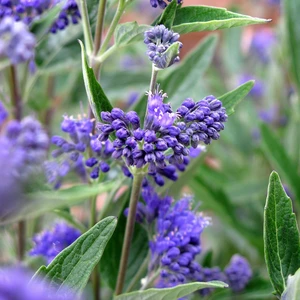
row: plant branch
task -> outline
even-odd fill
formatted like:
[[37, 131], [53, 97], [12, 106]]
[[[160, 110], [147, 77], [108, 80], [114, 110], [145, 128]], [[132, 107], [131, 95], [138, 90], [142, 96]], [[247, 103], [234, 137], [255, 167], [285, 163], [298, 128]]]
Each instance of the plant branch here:
[[97, 21], [96, 26], [96, 30], [94, 40], [93, 56], [95, 56], [99, 50], [101, 45], [102, 40], [103, 28], [105, 12], [106, 4], [106, 0], [100, 0], [98, 8]]
[[82, 18], [82, 22], [84, 38], [86, 50], [88, 55], [89, 55], [92, 53], [93, 47], [93, 41], [92, 37], [91, 28], [89, 20], [88, 12], [87, 7], [86, 0], [79, 0], [80, 6], [80, 10]]
[[124, 11], [125, 5], [125, 1], [123, 0], [119, 0], [118, 7], [115, 15], [109, 28], [106, 36], [100, 49], [98, 53], [98, 57], [99, 56], [105, 52], [112, 37], [114, 33], [116, 27]]
[[152, 65], [152, 72], [150, 84], [150, 92], [153, 94], [154, 93], [157, 81], [158, 70], [155, 67], [153, 63]]
[[125, 278], [131, 243], [133, 235], [136, 217], [136, 210], [138, 201], [140, 197], [141, 186], [144, 177], [143, 173], [136, 172], [134, 175], [132, 187], [129, 207], [129, 211], [126, 225], [125, 234], [123, 244], [120, 264], [117, 281], [116, 289], [115, 294], [117, 295], [121, 294], [123, 289]]
[[14, 65], [11, 65], [10, 68], [10, 82], [9, 80], [10, 86], [11, 98], [14, 109], [13, 114], [15, 119], [17, 120], [21, 120], [22, 116], [22, 104], [20, 92], [18, 82], [18, 80], [16, 68]]

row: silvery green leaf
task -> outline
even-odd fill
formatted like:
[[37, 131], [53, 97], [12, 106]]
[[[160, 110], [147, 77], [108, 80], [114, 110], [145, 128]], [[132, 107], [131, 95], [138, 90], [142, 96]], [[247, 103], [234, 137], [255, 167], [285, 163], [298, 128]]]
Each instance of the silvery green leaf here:
[[289, 275], [293, 275], [300, 267], [300, 247], [298, 227], [295, 215], [293, 211], [291, 199], [287, 196], [277, 173], [273, 170], [269, 180], [268, 193], [265, 207], [264, 218], [264, 240], [265, 258], [271, 282], [278, 296], [280, 296], [286, 288], [286, 282]]
[[60, 289], [69, 288], [75, 292], [79, 292], [85, 287], [94, 268], [101, 258], [106, 245], [113, 233], [117, 224], [117, 219], [114, 217], [107, 217], [92, 227], [92, 228], [82, 235], [68, 247], [58, 254], [48, 266], [42, 266], [36, 273], [33, 278], [34, 281], [37, 278], [47, 281], [58, 288], [58, 292]]
[[284, 300], [298, 300], [300, 296], [300, 269], [298, 269], [296, 273], [292, 276], [290, 276], [288, 277], [287, 286], [285, 290], [282, 295], [281, 299]]
[[255, 24], [262, 24], [271, 21], [264, 19], [251, 17], [246, 15], [231, 12], [223, 8], [212, 7], [206, 6], [188, 6], [177, 9], [175, 19], [172, 28], [176, 33], [183, 34], [193, 32], [212, 30], [223, 29], [240, 26]]
[[137, 300], [135, 299], [144, 300], [148, 300], [153, 299], [157, 300], [174, 299], [178, 299], [186, 296], [198, 290], [206, 288], [225, 288], [229, 286], [225, 283], [220, 281], [213, 281], [209, 282], [197, 282], [179, 285], [171, 288], [158, 289], [154, 288], [149, 289], [141, 291], [137, 291], [125, 294], [120, 295], [115, 297], [114, 300]]

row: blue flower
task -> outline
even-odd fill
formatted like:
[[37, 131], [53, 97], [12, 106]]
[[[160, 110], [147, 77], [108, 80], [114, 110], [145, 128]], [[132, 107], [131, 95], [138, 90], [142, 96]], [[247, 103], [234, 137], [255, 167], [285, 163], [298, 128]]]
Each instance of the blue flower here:
[[2, 102], [0, 100], [0, 129], [2, 125], [6, 120], [8, 116], [8, 113], [4, 106]]
[[8, 267], [0, 269], [0, 299], [7, 300], [11, 299], [18, 300], [42, 300], [40, 299], [49, 300], [78, 300], [83, 298], [75, 295], [70, 289], [66, 288], [62, 288], [58, 290], [52, 285], [43, 279], [36, 278], [35, 280], [31, 280], [33, 275], [30, 271], [24, 268], [18, 267]]
[[46, 230], [34, 236], [33, 240], [34, 246], [30, 252], [30, 256], [35, 256], [39, 255], [44, 257], [48, 264], [63, 250], [68, 246], [72, 244], [80, 235], [80, 231], [64, 223], [58, 223], [50, 230]]
[[[178, 33], [174, 33], [173, 31], [168, 29], [163, 25], [158, 25], [145, 32], [144, 37], [144, 42], [147, 46], [148, 49], [147, 54], [150, 60], [158, 69], [163, 69], [168, 67], [174, 63], [179, 61], [179, 51], [177, 54], [171, 61], [170, 63], [167, 63], [166, 58], [166, 52], [169, 47], [174, 43], [178, 41], [179, 37], [180, 37]], [[180, 42], [180, 48], [183, 46]], [[165, 3], [162, 0], [161, 3]]]
[[[150, 0], [150, 3], [152, 7], [156, 8], [158, 6], [162, 9], [164, 9], [167, 5], [167, 3], [162, 0]], [[182, 0], [177, 0], [177, 3], [180, 4], [182, 3]], [[168, 2], [171, 2], [171, 0], [168, 0]]]
[[17, 64], [25, 62], [34, 59], [34, 52], [36, 41], [34, 35], [30, 33], [27, 27], [24, 23], [20, 22], [16, 22], [12, 17], [6, 17], [0, 21], [0, 58], [9, 58], [12, 64]]
[[140, 127], [140, 119], [136, 112], [132, 111], [127, 113], [118, 108], [114, 108], [111, 112], [102, 112], [101, 116], [103, 123], [98, 123], [99, 137], [99, 141], [107, 141], [110, 135], [114, 132], [116, 137], [113, 143], [114, 150], [111, 156], [115, 159], [123, 159], [127, 167], [145, 168], [150, 176], [152, 176], [158, 185], [164, 185], [164, 180], [162, 176], [166, 177], [172, 180], [176, 180], [178, 176], [175, 170], [183, 171], [189, 162], [190, 147], [197, 148], [200, 142], [208, 143], [219, 138], [219, 132], [224, 129], [224, 123], [227, 119], [226, 111], [221, 102], [213, 96], [209, 96], [200, 101], [196, 102], [189, 98], [184, 101], [175, 114], [169, 104], [164, 104], [163, 99], [167, 96], [161, 91], [156, 90], [154, 94], [148, 93], [148, 106], [144, 128]]
[[68, 140], [60, 136], [53, 136], [51, 140], [53, 144], [58, 148], [52, 152], [52, 156], [57, 160], [46, 163], [47, 175], [49, 183], [53, 184], [55, 188], [59, 188], [63, 178], [70, 172], [74, 171], [81, 177], [83, 181], [86, 181], [86, 173], [89, 172], [91, 179], [98, 179], [100, 172], [106, 173], [111, 169], [107, 162], [110, 158], [114, 150], [114, 149], [110, 141], [101, 142], [93, 133], [94, 121], [86, 118], [75, 119], [71, 117], [65, 116], [61, 124], [61, 130], [68, 134], [69, 138]]
[[51, 33], [56, 33], [57, 31], [65, 29], [68, 25], [69, 25], [70, 19], [73, 24], [78, 24], [79, 20], [81, 19], [81, 15], [79, 9], [75, 0], [67, 0], [67, 1], [64, 5], [58, 17], [52, 25], [50, 29]]
[[229, 264], [225, 269], [225, 273], [227, 277], [226, 281], [229, 285], [232, 290], [236, 292], [243, 290], [250, 280], [252, 276], [252, 271], [248, 261], [243, 257], [237, 254], [233, 256], [232, 257]]

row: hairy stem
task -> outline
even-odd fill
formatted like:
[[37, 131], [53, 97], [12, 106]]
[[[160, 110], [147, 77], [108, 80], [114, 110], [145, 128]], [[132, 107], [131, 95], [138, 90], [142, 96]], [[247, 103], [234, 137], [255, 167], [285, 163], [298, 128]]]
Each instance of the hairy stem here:
[[111, 24], [108, 30], [107, 34], [99, 51], [98, 54], [99, 55], [103, 54], [106, 50], [114, 32], [117, 25], [124, 11], [125, 5], [125, 1], [123, 0], [119, 0], [118, 7]]
[[98, 8], [97, 21], [96, 26], [96, 30], [94, 40], [94, 44], [93, 55], [96, 55], [100, 48], [102, 40], [103, 28], [105, 12], [106, 4], [106, 0], [100, 0]]
[[[20, 94], [20, 90], [17, 73], [16, 67], [12, 64], [10, 67], [10, 77], [9, 84], [11, 96], [11, 99], [13, 107], [13, 114], [15, 119], [20, 121], [22, 117], [22, 111], [23, 111], [21, 95]], [[17, 242], [18, 248], [17, 246], [18, 258], [20, 262], [24, 259], [26, 244], [26, 222], [22, 220], [18, 222], [18, 244]]]
[[157, 80], [158, 70], [154, 67], [156, 66], [152, 65], [152, 71], [150, 85], [150, 89], [149, 89], [152, 94], [154, 93], [156, 86]]
[[126, 226], [125, 233], [122, 250], [121, 258], [118, 275], [116, 289], [115, 294], [117, 295], [121, 294], [123, 289], [125, 278], [131, 243], [133, 235], [136, 217], [136, 211], [137, 205], [140, 195], [141, 187], [144, 176], [142, 173], [135, 172], [132, 187], [129, 207], [129, 211]]
[[87, 52], [88, 55], [92, 54], [93, 44], [91, 29], [88, 13], [86, 0], [79, 0], [80, 6], [80, 10], [82, 18], [82, 22], [83, 30], [85, 45]]
[[10, 65], [10, 84], [11, 100], [14, 108], [13, 113], [15, 119], [17, 120], [21, 120], [22, 116], [22, 112], [23, 108], [22, 107], [22, 102], [19, 87], [17, 73], [16, 67], [12, 65], [11, 67]]

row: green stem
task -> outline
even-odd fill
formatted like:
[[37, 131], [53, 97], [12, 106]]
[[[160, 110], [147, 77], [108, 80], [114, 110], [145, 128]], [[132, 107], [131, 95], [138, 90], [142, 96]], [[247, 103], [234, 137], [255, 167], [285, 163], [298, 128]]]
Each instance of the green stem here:
[[18, 259], [19, 261], [23, 261], [25, 254], [26, 246], [25, 248], [26, 242], [26, 222], [22, 220], [18, 222]]
[[96, 58], [96, 61], [100, 62], [98, 63], [103, 63], [107, 58], [115, 52], [118, 48], [116, 45], [114, 45], [111, 47], [101, 55]]
[[10, 68], [10, 86], [11, 98], [14, 109], [13, 114], [15, 119], [17, 120], [21, 120], [22, 116], [22, 104], [20, 92], [18, 82], [17, 71], [15, 66], [11, 65]]
[[106, 36], [100, 49], [98, 53], [98, 56], [102, 55], [106, 50], [114, 32], [117, 25], [124, 11], [125, 5], [125, 1], [123, 0], [119, 0], [118, 7], [115, 15], [109, 28]]
[[87, 7], [86, 0], [79, 0], [80, 5], [80, 9], [82, 20], [83, 31], [85, 43], [86, 51], [87, 49], [87, 53], [89, 56], [92, 52], [93, 48], [93, 43], [91, 29], [91, 25], [90, 27], [88, 12]]
[[123, 289], [125, 278], [131, 243], [135, 225], [137, 204], [140, 196], [141, 186], [145, 174], [136, 172], [134, 175], [132, 187], [129, 207], [129, 211], [126, 225], [125, 234], [123, 244], [120, 264], [117, 281], [116, 289], [115, 294], [117, 295], [121, 294]]
[[152, 94], [155, 92], [156, 85], [157, 81], [158, 70], [156, 69], [154, 65], [152, 65], [152, 71], [150, 85], [150, 89], [149, 89]]
[[95, 56], [99, 50], [101, 45], [102, 40], [103, 28], [105, 12], [106, 4], [106, 0], [100, 0], [98, 8], [97, 21], [96, 26], [96, 30], [95, 34], [94, 41], [93, 55]]

